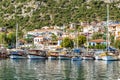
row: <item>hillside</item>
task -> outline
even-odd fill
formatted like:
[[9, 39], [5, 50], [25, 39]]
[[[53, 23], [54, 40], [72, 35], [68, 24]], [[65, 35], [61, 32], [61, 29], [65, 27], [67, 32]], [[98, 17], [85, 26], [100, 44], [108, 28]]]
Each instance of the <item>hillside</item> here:
[[[19, 25], [19, 29], [22, 30], [22, 29], [31, 30], [36, 28], [40, 28], [44, 26], [48, 26], [55, 25], [62, 26], [63, 24], [67, 25], [71, 23], [78, 23], [82, 21], [92, 22], [93, 21], [99, 21], [106, 20], [106, 5], [107, 3], [102, 0], [0, 0], [0, 27], [6, 27], [10, 29], [15, 29], [15, 24], [18, 23]], [[109, 2], [110, 6], [110, 19], [116, 21], [120, 21], [120, 1], [118, 0], [110, 0], [113, 2]]]

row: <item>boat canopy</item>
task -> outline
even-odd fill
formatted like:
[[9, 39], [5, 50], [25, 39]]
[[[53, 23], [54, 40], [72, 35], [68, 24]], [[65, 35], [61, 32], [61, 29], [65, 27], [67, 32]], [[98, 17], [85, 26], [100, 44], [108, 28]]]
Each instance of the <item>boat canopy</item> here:
[[18, 54], [18, 51], [11, 51], [10, 54], [14, 54], [12, 55], [17, 54]]
[[80, 53], [81, 52], [80, 49], [73, 49], [73, 52], [76, 53]]
[[10, 51], [10, 54], [14, 55], [15, 54], [21, 54], [25, 52], [23, 51]]
[[112, 51], [116, 51], [116, 49], [112, 47], [108, 47], [107, 50]]

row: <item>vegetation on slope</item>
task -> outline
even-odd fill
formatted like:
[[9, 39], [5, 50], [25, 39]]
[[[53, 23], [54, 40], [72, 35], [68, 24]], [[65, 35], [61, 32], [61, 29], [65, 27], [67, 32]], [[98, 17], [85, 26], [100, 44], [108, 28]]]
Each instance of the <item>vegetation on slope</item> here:
[[[90, 22], [95, 21], [99, 21], [106, 20], [106, 4], [104, 1], [98, 0], [91, 0], [90, 2], [86, 2], [86, 0], [0, 0], [0, 27], [6, 27], [10, 29], [15, 29], [15, 24], [18, 23], [19, 25], [19, 30], [24, 30], [22, 29], [29, 30], [40, 28], [44, 26], [48, 26], [55, 25], [62, 26], [64, 23], [64, 25], [68, 25], [71, 23], [79, 23], [82, 21]], [[120, 8], [118, 7], [120, 3], [120, 2], [112, 2], [114, 3], [109, 3], [110, 5], [110, 19], [116, 21], [120, 21]]]

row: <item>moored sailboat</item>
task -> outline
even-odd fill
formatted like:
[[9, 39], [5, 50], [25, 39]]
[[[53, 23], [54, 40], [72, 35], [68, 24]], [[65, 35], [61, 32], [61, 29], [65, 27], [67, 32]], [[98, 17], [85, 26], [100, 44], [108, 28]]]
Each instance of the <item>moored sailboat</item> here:
[[80, 55], [80, 49], [75, 49], [74, 48], [73, 53], [71, 60], [74, 61], [81, 61], [82, 59], [82, 57]]
[[88, 51], [88, 41], [89, 31], [88, 29], [87, 36], [87, 45], [85, 46], [87, 46], [86, 50], [83, 55], [83, 57], [82, 55], [83, 60], [94, 60], [94, 58], [93, 53]]
[[27, 58], [26, 52], [23, 50], [19, 49], [15, 50], [17, 49], [13, 50], [11, 50], [9, 56], [11, 59], [20, 59]]
[[102, 55], [101, 54], [105, 52], [102, 50], [97, 50], [99, 51], [95, 51], [94, 54], [95, 60], [102, 60]]
[[19, 59], [26, 58], [26, 54], [25, 50], [19, 49], [18, 48], [18, 37], [17, 39], [18, 33], [18, 24], [16, 24], [16, 48], [11, 50], [10, 49], [9, 57], [12, 59]]
[[115, 55], [115, 54], [108, 52], [104, 53], [102, 55], [102, 60], [109, 61], [113, 61], [118, 60], [118, 56]]
[[71, 60], [74, 61], [81, 61], [82, 59], [81, 55], [80, 54], [79, 43], [78, 36], [79, 34], [77, 29], [77, 34], [76, 35], [77, 39], [76, 48], [74, 48], [72, 52], [72, 56]]
[[109, 38], [109, 5], [107, 5], [107, 34], [106, 38], [107, 36], [106, 42], [107, 42], [106, 46], [108, 46], [106, 48], [107, 50], [105, 53], [101, 54], [102, 56], [102, 60], [109, 61], [114, 60], [118, 60], [118, 57], [116, 55], [109, 51], [109, 49], [108, 49], [107, 48], [109, 48], [110, 45]]

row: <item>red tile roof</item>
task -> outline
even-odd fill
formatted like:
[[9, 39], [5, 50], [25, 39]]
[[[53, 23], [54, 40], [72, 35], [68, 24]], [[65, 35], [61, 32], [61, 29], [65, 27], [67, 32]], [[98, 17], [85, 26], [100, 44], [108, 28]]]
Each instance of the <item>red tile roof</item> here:
[[105, 42], [105, 40], [101, 39], [94, 39], [96, 40], [92, 40], [88, 42], [97, 42], [95, 43]]

